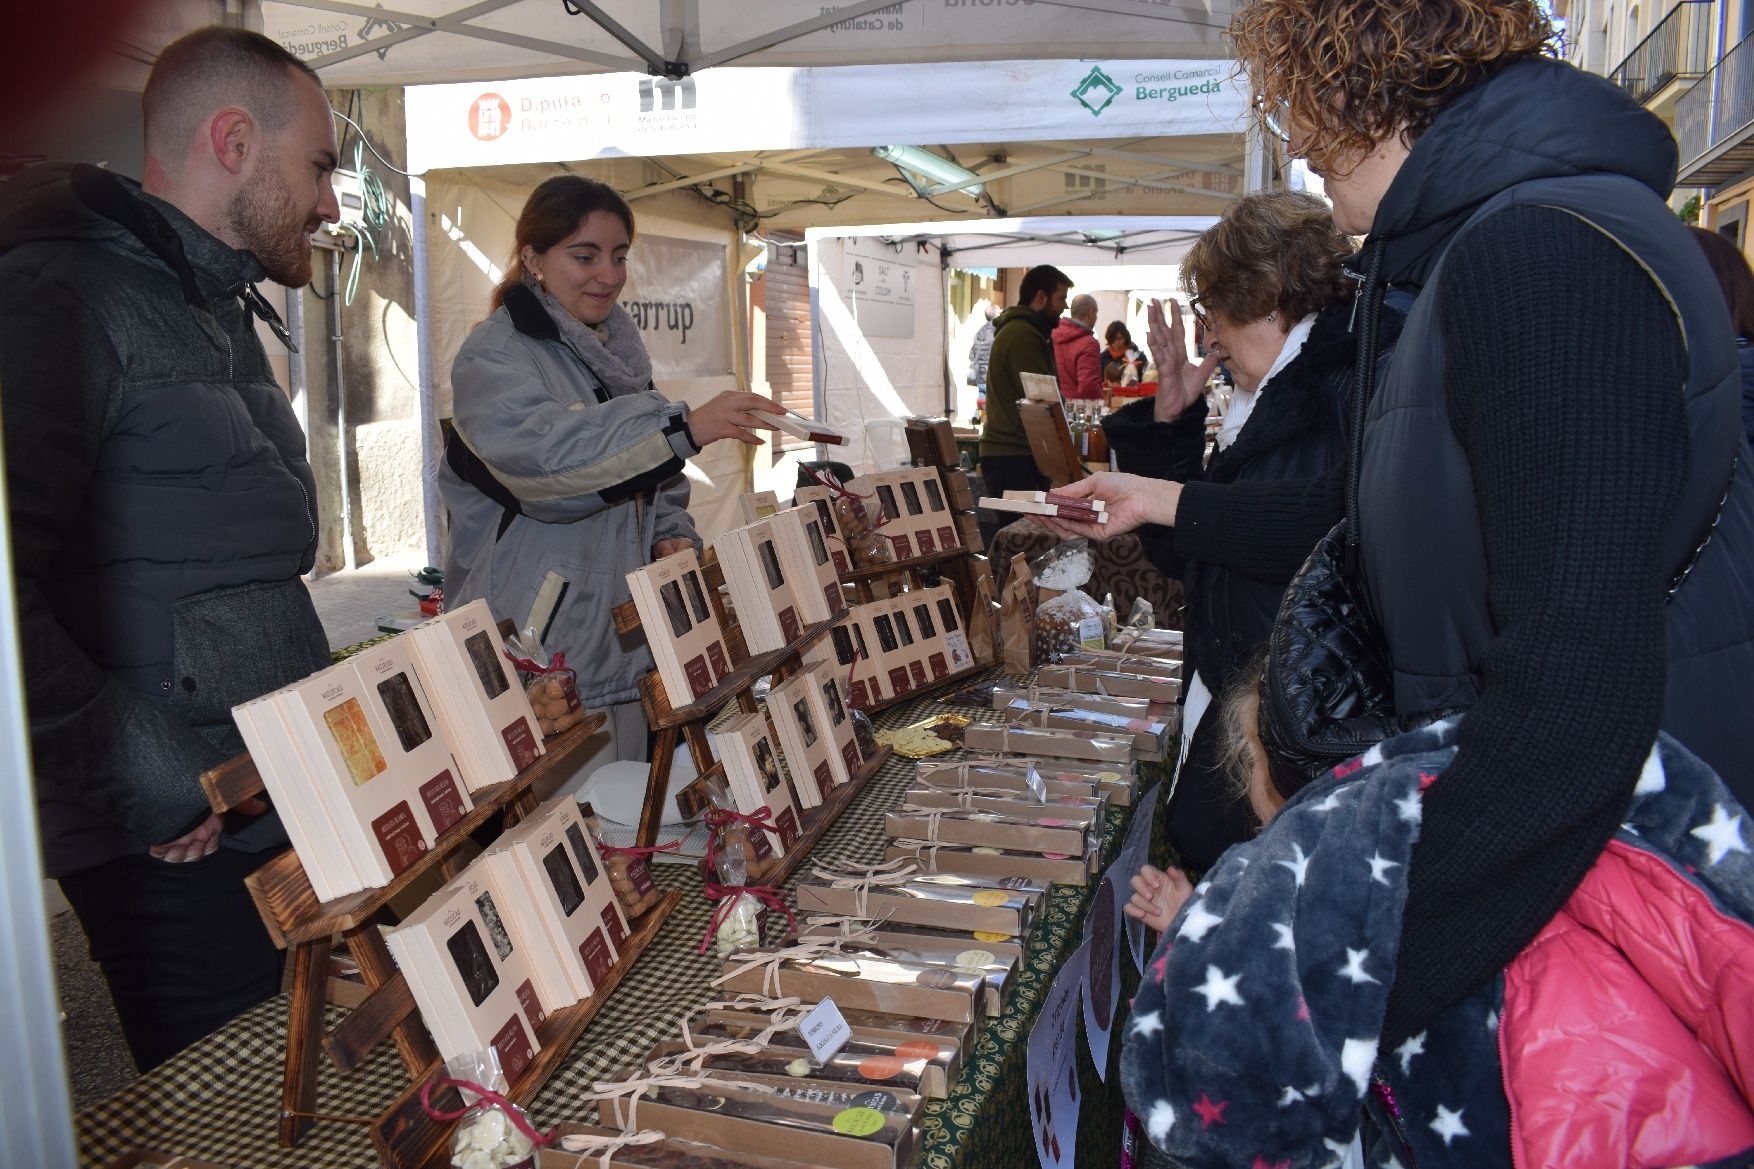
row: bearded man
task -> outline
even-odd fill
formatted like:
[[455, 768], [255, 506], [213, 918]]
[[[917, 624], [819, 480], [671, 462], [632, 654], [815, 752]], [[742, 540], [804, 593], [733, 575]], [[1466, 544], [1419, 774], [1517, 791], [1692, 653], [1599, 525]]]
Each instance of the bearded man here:
[[271, 40], [243, 30], [213, 27], [190, 33], [161, 52], [143, 93], [146, 163], [142, 185], [89, 166], [43, 167], [17, 176], [0, 193], [0, 383], [14, 574], [46, 874], [60, 880], [107, 978], [135, 1062], [146, 1070], [279, 989], [280, 960], [241, 882], [286, 839], [275, 815], [214, 817], [197, 776], [243, 749], [229, 709], [327, 664], [326, 640], [300, 575], [313, 565], [318, 524], [304, 438], [255, 332], [253, 316], [286, 333], [254, 285], [266, 277], [299, 288], [311, 279], [311, 234], [339, 214], [330, 179], [337, 158], [331, 111], [315, 74]]

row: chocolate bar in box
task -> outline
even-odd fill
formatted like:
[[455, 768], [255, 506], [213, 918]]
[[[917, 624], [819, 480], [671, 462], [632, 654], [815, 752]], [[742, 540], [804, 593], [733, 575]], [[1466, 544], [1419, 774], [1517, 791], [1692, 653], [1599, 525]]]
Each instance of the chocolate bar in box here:
[[[638, 1127], [663, 1131], [668, 1137], [710, 1143], [727, 1151], [767, 1157], [790, 1157], [807, 1165], [854, 1169], [905, 1169], [917, 1152], [920, 1097], [912, 1092], [868, 1089], [792, 1077], [723, 1073], [708, 1069], [701, 1074], [707, 1082], [696, 1088], [660, 1087], [648, 1088], [637, 1104]], [[624, 1128], [634, 1119], [628, 1099], [606, 1101], [600, 1108]], [[742, 1081], [758, 1088], [736, 1086], [726, 1080]]]
[[1115, 806], [1130, 807], [1138, 795], [1139, 785], [1136, 767], [1131, 764], [1123, 765], [1068, 759], [998, 753], [979, 752], [965, 755], [965, 765], [984, 771], [1012, 771], [1021, 777], [1031, 766], [1047, 786], [1051, 799], [1056, 793], [1056, 785], [1075, 784], [1091, 784]]
[[[906, 962], [857, 953], [831, 953], [813, 957], [783, 959], [775, 974], [778, 996], [795, 996], [812, 1003], [830, 997], [841, 1007], [942, 1018], [967, 1023], [977, 1017], [977, 997], [985, 984], [982, 975], [961, 973], [938, 966]], [[726, 962], [724, 988], [731, 993], [767, 993], [772, 984], [764, 967], [750, 964], [774, 953], [770, 948], [739, 949]]]
[[1057, 856], [984, 847], [935, 846], [921, 842], [894, 841], [885, 848], [885, 859], [912, 859], [929, 872], [941, 871], [999, 877], [1016, 876], [1053, 883], [1083, 887], [1089, 883], [1094, 847], [1083, 856]]
[[[893, 1065], [881, 1064], [865, 1070], [859, 1078], [881, 1082], [888, 1080], [928, 1098], [943, 1098], [960, 1064], [960, 1043], [952, 1040], [902, 1038], [890, 1033], [867, 1030], [849, 1025], [849, 1038], [838, 1054], [857, 1063], [872, 1059], [906, 1061], [908, 1079], [876, 1074]], [[761, 1014], [731, 1016], [721, 1012], [710, 1012], [706, 1018], [692, 1022], [688, 1028], [699, 1045], [723, 1040], [752, 1041], [762, 1034], [771, 1023], [771, 1017]], [[801, 1056], [810, 1058], [808, 1042], [794, 1029], [776, 1032], [766, 1040], [767, 1047], [787, 1065]], [[847, 1076], [823, 1074], [818, 1066], [807, 1072], [813, 1078], [841, 1080]], [[791, 1075], [789, 1065], [779, 1070]]]
[[1036, 681], [1041, 685], [1092, 693], [1101, 693], [1146, 699], [1159, 702], [1176, 702], [1182, 693], [1180, 680], [1142, 674], [1128, 673], [1086, 665], [1062, 665], [1043, 665], [1037, 670]]
[[1065, 731], [1044, 728], [971, 724], [964, 730], [964, 746], [969, 749], [1081, 760], [1130, 766], [1135, 756], [1132, 735]]
[[821, 885], [801, 885], [796, 889], [797, 908], [804, 912], [820, 912], [1004, 934], [1009, 937], [1023, 937], [1032, 923], [1039, 891], [1033, 894], [992, 884], [950, 883], [941, 879], [945, 874], [920, 874], [903, 884], [871, 887], [862, 905], [857, 890]]
[[1180, 719], [1180, 707], [1174, 703], [1138, 698], [1036, 685], [1019, 685], [1002, 680], [993, 684], [991, 694], [992, 709], [999, 710], [1020, 699], [1037, 704], [1055, 706], [1063, 705], [1156, 721], [1174, 722]]
[[1173, 738], [1172, 725], [1168, 722], [1019, 698], [1012, 700], [1003, 707], [997, 707], [1012, 724], [1075, 731], [1092, 730], [1132, 736], [1135, 758], [1158, 763], [1166, 758]]
[[[842, 1007], [840, 1012], [854, 1035], [899, 1043], [914, 1040], [927, 1040], [940, 1048], [940, 1058], [950, 1058], [945, 1074], [952, 1080], [959, 1071], [962, 1054], [972, 1039], [973, 1023]], [[737, 1024], [754, 1024], [759, 1031], [773, 1021], [770, 1016], [758, 1010], [729, 1009], [711, 1009], [703, 1017], [707, 1022], [722, 1021]], [[989, 950], [1000, 943], [982, 944]], [[1019, 957], [1022, 948], [1013, 946]]]
[[993, 813], [1005, 817], [1066, 820], [1080, 825], [1100, 827], [1107, 804], [1106, 795], [1050, 797], [1047, 803], [1037, 803], [1025, 793], [1003, 796], [977, 794], [977, 789], [955, 789], [922, 785], [909, 788], [902, 798], [905, 806]]
[[884, 818], [884, 832], [889, 838], [924, 841], [970, 847], [987, 847], [1065, 856], [1084, 856], [1088, 846], [1088, 828], [1058, 817], [1001, 816], [996, 813], [951, 809], [931, 812], [888, 812]]
[[1184, 647], [1184, 631], [1176, 629], [1127, 627], [1118, 630], [1111, 644], [1111, 649], [1127, 652], [1149, 653], [1169, 657], [1181, 657]]
[[[1013, 756], [997, 756], [979, 762], [972, 760], [961, 763], [947, 763], [937, 760], [924, 760], [916, 763], [915, 786], [954, 793], [971, 788], [1004, 788], [1017, 793], [1019, 799], [1033, 799], [1024, 764], [1029, 761]], [[1092, 797], [1098, 794], [1099, 782], [1084, 776], [1074, 780], [1056, 780], [1043, 773], [1040, 777], [1048, 800], [1070, 797]]]
[[1062, 659], [1062, 664], [1114, 670], [1121, 673], [1131, 673], [1180, 680], [1183, 676], [1183, 663], [1180, 657], [1159, 656], [1149, 653], [1120, 651], [1105, 649], [1084, 648], [1067, 653]]
[[981, 973], [985, 980], [983, 1008], [985, 1015], [995, 1016], [1001, 1013], [1006, 993], [1018, 968], [1018, 960], [999, 956], [991, 950], [978, 945], [958, 949], [938, 943], [907, 941], [892, 937], [867, 944], [859, 943], [849, 948], [858, 952], [866, 952], [918, 963], [945, 966], [957, 971]]
[[[850, 1042], [827, 1060], [815, 1061], [806, 1046], [766, 1046], [757, 1051], [722, 1051], [699, 1057], [701, 1067], [731, 1075], [756, 1074], [793, 1077], [798, 1076], [855, 1087], [899, 1089], [923, 1096], [931, 1095], [922, 1090], [930, 1069], [922, 1054], [895, 1055], [892, 1047], [888, 1053], [861, 1052]], [[690, 1046], [677, 1039], [656, 1043], [641, 1059], [646, 1064], [691, 1052]], [[711, 1042], [712, 1036], [696, 1029], [697, 1047]], [[941, 1070], [934, 1079], [942, 1079]]]
[[[728, 1151], [706, 1144], [666, 1136], [654, 1142], [620, 1147], [610, 1155], [606, 1169], [813, 1169], [799, 1161]], [[601, 1153], [591, 1151], [569, 1152], [557, 1139], [556, 1143], [536, 1153], [535, 1169], [601, 1169]], [[571, 1136], [597, 1138], [606, 1143], [626, 1135], [619, 1130], [591, 1125], [568, 1123], [556, 1129], [556, 1138]], [[165, 1169], [179, 1169], [180, 1163]]]

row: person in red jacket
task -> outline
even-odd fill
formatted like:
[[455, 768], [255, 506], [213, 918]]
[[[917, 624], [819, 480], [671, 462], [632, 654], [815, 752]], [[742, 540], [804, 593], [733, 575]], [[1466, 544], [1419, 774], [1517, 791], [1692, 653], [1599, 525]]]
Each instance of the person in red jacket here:
[[1052, 334], [1056, 368], [1062, 396], [1067, 399], [1102, 399], [1102, 362], [1099, 344], [1093, 333], [1098, 311], [1095, 299], [1087, 294], [1080, 294], [1071, 301], [1067, 315], [1059, 320]]

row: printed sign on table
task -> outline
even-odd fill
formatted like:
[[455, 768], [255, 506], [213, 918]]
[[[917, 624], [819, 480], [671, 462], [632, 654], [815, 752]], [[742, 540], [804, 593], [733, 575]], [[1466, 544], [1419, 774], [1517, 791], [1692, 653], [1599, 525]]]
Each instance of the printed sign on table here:
[[1060, 970], [1030, 1034], [1026, 1052], [1026, 1076], [1032, 1126], [1041, 1169], [1071, 1169], [1076, 1163], [1075, 1152], [1081, 1096], [1078, 1083], [1076, 1038], [1080, 991], [1088, 972], [1089, 944], [1081, 943]]
[[1099, 1078], [1106, 1080], [1111, 1035], [1117, 1001], [1120, 994], [1120, 943], [1124, 916], [1121, 909], [1130, 893], [1120, 883], [1120, 866], [1111, 867], [1099, 885], [1085, 924], [1084, 947], [1087, 952], [1088, 976], [1084, 984], [1083, 1007], [1086, 1041]]
[[[1163, 786], [1160, 781], [1139, 799], [1120, 855], [1110, 869], [1117, 879], [1117, 891], [1123, 905], [1131, 893], [1130, 879], [1148, 859], [1152, 842], [1151, 833], [1157, 817], [1157, 808]], [[1128, 917], [1124, 921], [1130, 952], [1136, 969], [1143, 973], [1145, 965], [1145, 928], [1142, 921]]]

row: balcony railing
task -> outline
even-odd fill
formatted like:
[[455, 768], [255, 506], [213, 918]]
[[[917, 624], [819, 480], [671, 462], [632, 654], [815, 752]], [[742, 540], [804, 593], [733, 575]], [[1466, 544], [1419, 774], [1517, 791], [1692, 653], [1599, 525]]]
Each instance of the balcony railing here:
[[1681, 162], [1678, 185], [1715, 186], [1740, 174], [1754, 164], [1754, 36], [1743, 39], [1676, 102], [1675, 131]]
[[1710, 51], [1715, 22], [1713, 0], [1682, 0], [1627, 56], [1608, 77], [1642, 104], [1660, 92], [1672, 82], [1701, 76], [1711, 66]]

